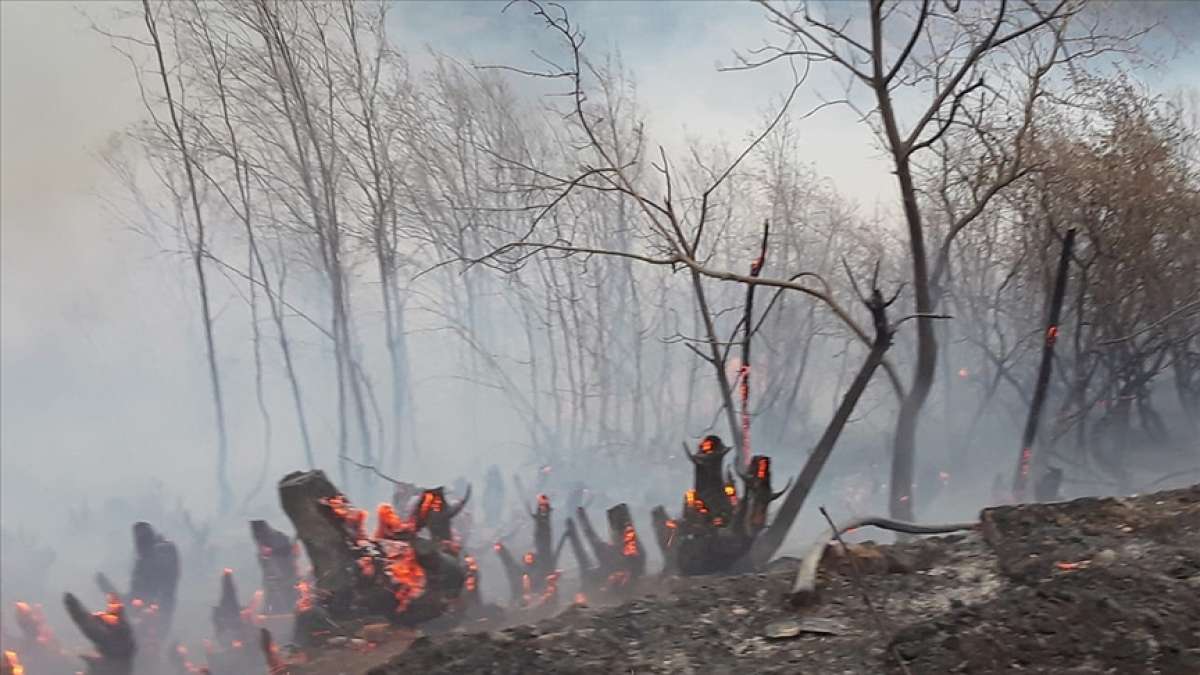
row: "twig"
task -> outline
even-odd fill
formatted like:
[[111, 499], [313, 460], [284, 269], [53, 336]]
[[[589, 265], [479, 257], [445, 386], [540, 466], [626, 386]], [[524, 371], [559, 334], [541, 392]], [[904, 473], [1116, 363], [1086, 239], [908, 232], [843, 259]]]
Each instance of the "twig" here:
[[339, 454], [339, 459], [343, 460], [361, 469], [368, 470], [372, 472], [379, 477], [398, 486], [404, 486], [410, 484], [395, 479], [383, 473], [373, 465], [364, 464], [357, 461], [344, 454]]
[[[886, 638], [887, 631], [883, 621], [873, 604], [862, 580], [857, 561], [846, 546], [836, 525], [824, 507], [820, 505], [819, 510], [828, 523], [834, 538], [841, 546], [850, 562], [854, 581], [873, 620], [881, 636]], [[894, 644], [890, 644], [888, 649], [905, 675], [911, 675], [911, 672]]]

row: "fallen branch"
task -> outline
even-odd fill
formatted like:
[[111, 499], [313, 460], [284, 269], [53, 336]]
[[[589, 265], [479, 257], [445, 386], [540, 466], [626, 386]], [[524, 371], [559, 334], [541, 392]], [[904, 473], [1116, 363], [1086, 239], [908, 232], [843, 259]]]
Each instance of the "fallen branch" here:
[[[853, 556], [849, 556], [855, 583], [872, 618], [881, 637], [886, 635], [887, 631], [882, 619], [876, 610], [863, 583], [857, 561]], [[819, 511], [828, 523], [834, 537], [845, 552], [849, 550], [836, 526], [824, 506], [820, 506]], [[902, 671], [906, 675], [912, 675], [910, 670], [893, 643], [889, 650]]]
[[816, 599], [816, 573], [827, 546], [842, 533], [857, 528], [871, 526], [895, 532], [910, 534], [944, 534], [977, 528], [978, 522], [926, 525], [894, 520], [878, 516], [868, 516], [854, 519], [832, 529], [828, 529], [823, 532], [802, 559], [795, 581], [789, 595], [790, 601], [794, 604], [807, 604]]

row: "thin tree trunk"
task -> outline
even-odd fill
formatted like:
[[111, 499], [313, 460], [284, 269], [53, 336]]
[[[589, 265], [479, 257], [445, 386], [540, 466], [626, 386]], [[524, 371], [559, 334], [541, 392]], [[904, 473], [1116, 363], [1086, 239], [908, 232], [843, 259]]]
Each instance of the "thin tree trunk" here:
[[172, 123], [185, 171], [193, 213], [196, 223], [196, 236], [192, 248], [192, 258], [198, 281], [201, 310], [208, 364], [218, 435], [218, 448], [216, 470], [216, 480], [218, 507], [223, 514], [232, 506], [232, 493], [227, 476], [228, 454], [228, 442], [226, 422], [212, 326], [211, 312], [204, 267], [205, 233], [203, 218], [200, 210], [191, 157], [189, 153], [181, 121], [177, 112], [155, 19], [148, 0], [143, 0], [144, 20], [152, 40]]
[[1057, 341], [1059, 324], [1069, 268], [1070, 258], [1076, 232], [1073, 227], [1067, 231], [1063, 244], [1058, 266], [1054, 290], [1049, 309], [1039, 372], [1022, 438], [1021, 449], [1014, 478], [1013, 497], [1019, 501], [1025, 498], [1030, 475], [1033, 464], [1033, 447], [1038, 431], [1041, 413], [1045, 400], [1052, 368], [1054, 348]]

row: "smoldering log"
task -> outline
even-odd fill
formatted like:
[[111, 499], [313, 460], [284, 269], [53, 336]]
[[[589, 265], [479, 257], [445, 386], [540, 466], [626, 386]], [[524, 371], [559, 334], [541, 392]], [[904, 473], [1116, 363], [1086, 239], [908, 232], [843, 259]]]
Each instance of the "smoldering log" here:
[[317, 589], [331, 597], [334, 607], [347, 603], [355, 580], [354, 573], [355, 561], [345, 543], [345, 533], [328, 516], [321, 500], [335, 498], [340, 494], [321, 469], [307, 472], [294, 472], [281, 479], [278, 487], [282, 507], [296, 529], [299, 538], [312, 565]]
[[[366, 533], [366, 512], [353, 507], [320, 471], [290, 473], [279, 483], [281, 501], [313, 563], [316, 585], [309, 597], [301, 597], [296, 619], [297, 633], [302, 637], [313, 622], [321, 619], [320, 610], [327, 610], [332, 619], [369, 613], [382, 614], [399, 623], [412, 624], [439, 616], [456, 603], [466, 579], [466, 571], [457, 556], [457, 546], [447, 548], [446, 541], [433, 541], [409, 533], [404, 540], [369, 538]], [[456, 510], [435, 508], [436, 491], [425, 491], [423, 500], [428, 508], [417, 507], [426, 527], [440, 517], [435, 526], [439, 537], [449, 533], [449, 520]]]

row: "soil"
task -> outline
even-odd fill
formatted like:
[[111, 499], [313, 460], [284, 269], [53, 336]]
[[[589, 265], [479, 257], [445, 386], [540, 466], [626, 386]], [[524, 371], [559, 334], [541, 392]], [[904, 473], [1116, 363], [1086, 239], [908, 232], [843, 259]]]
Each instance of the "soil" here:
[[557, 616], [534, 623], [486, 631], [484, 623], [438, 635], [404, 632], [364, 650], [345, 647], [322, 649], [292, 673], [364, 673], [372, 675], [467, 673], [518, 674], [553, 673], [994, 673], [1154, 673], [1188, 675], [1200, 674], [1200, 487], [1122, 499], [1082, 499], [1069, 502], [999, 507], [983, 510], [979, 528], [968, 533], [879, 547], [855, 547], [857, 576], [844, 556], [827, 555], [821, 570], [818, 602], [799, 610], [786, 600], [799, 561], [781, 558], [762, 574], [721, 577], [646, 578], [625, 602], [609, 607], [573, 606]]

